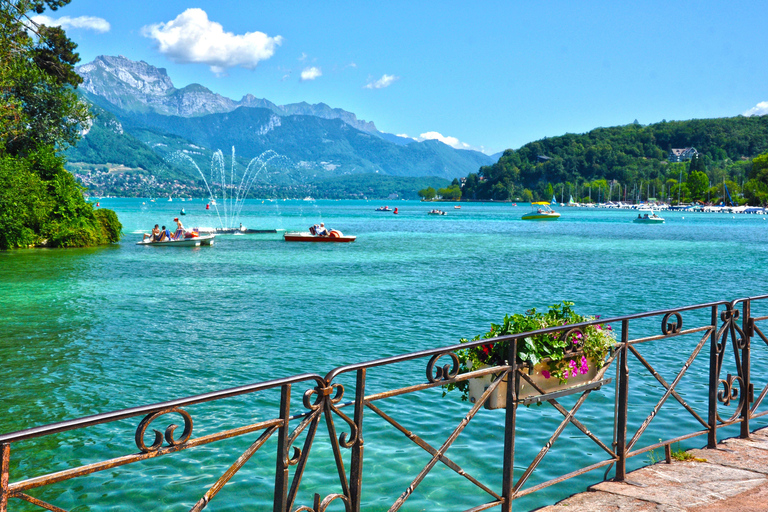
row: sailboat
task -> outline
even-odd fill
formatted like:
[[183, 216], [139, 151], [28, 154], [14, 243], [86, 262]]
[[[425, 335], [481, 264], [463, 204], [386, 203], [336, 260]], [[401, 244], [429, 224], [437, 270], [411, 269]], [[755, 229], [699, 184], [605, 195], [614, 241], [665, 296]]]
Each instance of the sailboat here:
[[556, 198], [554, 194], [553, 193], [552, 199], [550, 203], [551, 204], [557, 204]]

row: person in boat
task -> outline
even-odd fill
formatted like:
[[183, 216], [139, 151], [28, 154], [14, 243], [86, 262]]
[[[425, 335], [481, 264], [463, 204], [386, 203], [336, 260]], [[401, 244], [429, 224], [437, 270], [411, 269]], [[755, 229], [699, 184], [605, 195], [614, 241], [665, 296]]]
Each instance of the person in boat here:
[[162, 226], [161, 231], [161, 235], [159, 240], [156, 240], [159, 242], [171, 240], [173, 239], [170, 230], [165, 227], [167, 226]]
[[161, 231], [158, 224], [155, 224], [151, 234], [147, 234], [145, 233], [143, 237], [143, 241], [150, 237], [150, 242], [155, 242], [160, 241], [161, 235]]
[[319, 227], [316, 227], [316, 235], [319, 236], [328, 236], [329, 233], [327, 229], [325, 228], [324, 223], [321, 223]]
[[645, 213], [643, 218], [646, 219], [650, 218], [649, 217], [647, 213]]
[[177, 228], [172, 238], [174, 240], [182, 239], [184, 236], [184, 228], [181, 222], [178, 217], [173, 219], [177, 224]]
[[638, 213], [638, 217], [636, 218], [641, 219], [642, 218], [640, 213], [639, 215]]

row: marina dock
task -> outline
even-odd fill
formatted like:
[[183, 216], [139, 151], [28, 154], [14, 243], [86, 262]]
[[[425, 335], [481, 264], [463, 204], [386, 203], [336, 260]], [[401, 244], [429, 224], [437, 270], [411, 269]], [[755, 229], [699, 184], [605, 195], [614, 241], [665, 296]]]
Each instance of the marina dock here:
[[752, 432], [750, 439], [728, 438], [719, 443], [716, 449], [694, 449], [687, 452], [692, 458], [683, 461], [672, 459], [668, 463], [662, 453], [660, 462], [629, 473], [623, 483], [607, 481], [591, 486], [587, 491], [572, 496], [554, 505], [538, 509], [538, 512], [684, 512], [768, 512], [768, 427]]

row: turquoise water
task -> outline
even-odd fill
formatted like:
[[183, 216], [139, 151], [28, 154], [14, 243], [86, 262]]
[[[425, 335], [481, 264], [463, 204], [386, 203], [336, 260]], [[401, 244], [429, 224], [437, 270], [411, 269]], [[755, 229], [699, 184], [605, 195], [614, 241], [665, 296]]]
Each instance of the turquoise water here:
[[[125, 229], [121, 245], [83, 250], [34, 250], [0, 253], [0, 358], [3, 362], [1, 432], [307, 372], [323, 374], [341, 365], [447, 345], [482, 332], [506, 314], [565, 300], [575, 301], [579, 312], [607, 317], [766, 293], [768, 280], [768, 221], [761, 216], [665, 213], [666, 225], [634, 225], [632, 212], [563, 208], [560, 221], [540, 223], [519, 220], [530, 206], [473, 202], [442, 217], [425, 215], [432, 205], [403, 201], [247, 201], [239, 221], [249, 228], [303, 230], [317, 222], [359, 237], [353, 244], [289, 244], [278, 234], [220, 236], [211, 248], [168, 248], [136, 246], [135, 242], [156, 223], [171, 225], [181, 206], [186, 209], [185, 226], [218, 226], [217, 218], [201, 200], [182, 202], [103, 199], [100, 206], [115, 209]], [[58, 484], [32, 494], [71, 510], [189, 509], [254, 439], [252, 435]], [[13, 447], [12, 480], [134, 452], [134, 419]], [[386, 510], [430, 459], [428, 455], [371, 413], [365, 422], [364, 510]], [[468, 409], [457, 397], [435, 390], [385, 401], [379, 406], [435, 446], [440, 446]], [[500, 493], [503, 413], [482, 410], [447, 454], [451, 459]], [[210, 510], [268, 509], [271, 505], [275, 439], [271, 440], [209, 505]], [[192, 407], [196, 436], [276, 416], [279, 391]], [[462, 478], [438, 464], [402, 510], [462, 510], [488, 501]], [[530, 483], [535, 483], [602, 459], [599, 449], [569, 425]], [[339, 492], [325, 427], [321, 426], [296, 506], [311, 504], [312, 494]], [[524, 468], [557, 425], [559, 413], [546, 406], [520, 410], [517, 465]], [[613, 385], [593, 394], [579, 415], [609, 445], [613, 426]], [[368, 392], [389, 390], [394, 385], [424, 381], [425, 361], [369, 371]], [[641, 442], [648, 444], [693, 430], [698, 424], [675, 404], [656, 418]], [[698, 339], [692, 335], [670, 345], [649, 345], [644, 354], [672, 379]], [[549, 504], [602, 478], [601, 470], [522, 499], [516, 509], [525, 510]], [[706, 418], [707, 346], [680, 386]], [[662, 393], [639, 375], [633, 382], [633, 418], [642, 420]], [[384, 204], [399, 208], [400, 215], [373, 211]], [[294, 412], [301, 412], [301, 389], [294, 389]], [[643, 323], [649, 334], [659, 334], [658, 321]], [[648, 462], [638, 456], [634, 466]]]

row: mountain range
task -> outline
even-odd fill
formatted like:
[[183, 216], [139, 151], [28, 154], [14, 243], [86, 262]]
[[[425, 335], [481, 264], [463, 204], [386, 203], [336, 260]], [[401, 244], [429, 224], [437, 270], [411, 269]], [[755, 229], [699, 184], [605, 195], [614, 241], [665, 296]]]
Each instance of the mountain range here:
[[228, 153], [233, 146], [241, 158], [251, 159], [270, 149], [283, 155], [287, 173], [301, 175], [301, 183], [318, 182], [359, 173], [406, 177], [435, 177], [449, 180], [463, 176], [493, 162], [491, 157], [476, 151], [456, 149], [435, 140], [418, 141], [378, 131], [373, 122], [358, 119], [355, 114], [322, 103], [311, 105], [304, 102], [281, 106], [249, 94], [236, 102], [195, 83], [177, 89], [164, 69], [122, 57], [99, 56], [92, 62], [75, 68], [84, 81], [77, 91], [91, 104], [96, 117], [78, 145], [66, 153], [71, 166], [83, 171], [95, 166], [114, 165], [149, 173], [160, 179], [198, 179], [198, 174], [169, 157], [181, 151], [197, 161], [200, 167], [210, 165], [210, 157], [217, 149]]

